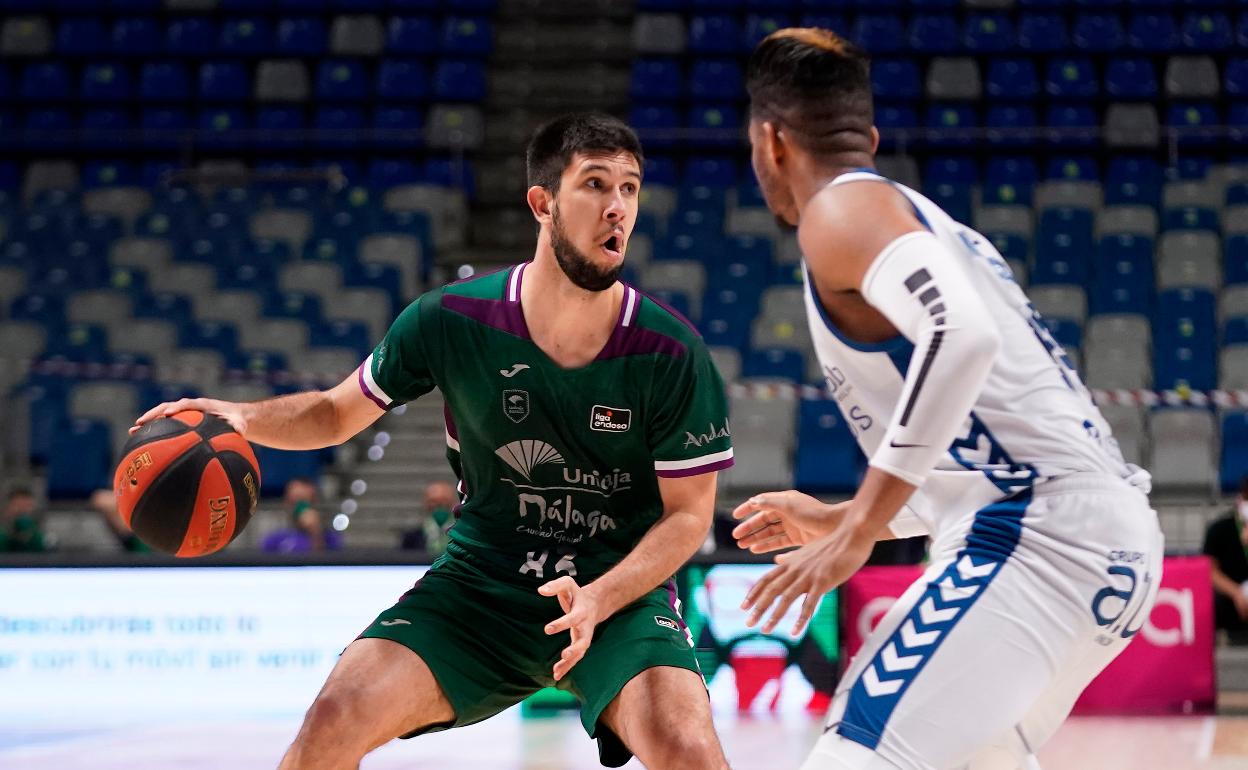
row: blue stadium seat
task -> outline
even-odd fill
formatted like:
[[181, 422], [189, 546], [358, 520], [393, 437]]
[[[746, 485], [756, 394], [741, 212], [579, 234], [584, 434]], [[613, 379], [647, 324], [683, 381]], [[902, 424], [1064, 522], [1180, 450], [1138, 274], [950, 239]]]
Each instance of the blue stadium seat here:
[[798, 431], [798, 447], [794, 471], [795, 488], [807, 493], [851, 492], [856, 489], [865, 467], [865, 458], [835, 401], [831, 399], [802, 400], [799, 408]]
[[1082, 341], [1082, 328], [1078, 320], [1056, 317], [1045, 317], [1043, 321], [1053, 337], [1063, 348], [1080, 348]]
[[880, 133], [880, 147], [884, 150], [890, 149], [897, 144], [899, 133], [918, 128], [918, 116], [913, 106], [881, 103], [875, 105], [875, 124]]
[[190, 95], [190, 79], [185, 67], [178, 63], [157, 62], [144, 64], [140, 76], [139, 99], [150, 102], [185, 101]]
[[152, 57], [162, 53], [163, 37], [161, 29], [153, 17], [119, 18], [114, 24], [111, 31], [111, 48], [115, 55], [130, 57]]
[[1068, 47], [1068, 35], [1064, 18], [1056, 14], [1047, 14], [1023, 13], [1020, 17], [1018, 28], [1018, 44], [1021, 49], [1035, 53], [1047, 53], [1063, 51]]
[[439, 39], [434, 20], [428, 17], [408, 17], [398, 16], [390, 19], [387, 28], [386, 52], [390, 54], [413, 55], [428, 55], [437, 53]]
[[872, 89], [876, 97], [882, 99], [912, 100], [920, 98], [923, 92], [923, 86], [917, 61], [911, 59], [881, 59], [873, 62], [871, 68]]
[[1171, 105], [1167, 114], [1167, 124], [1173, 128], [1180, 129], [1179, 144], [1188, 146], [1209, 144], [1213, 139], [1210, 128], [1221, 124], [1216, 107], [1211, 103], [1183, 103]]
[[1229, 183], [1226, 190], [1225, 202], [1227, 206], [1231, 206], [1248, 204], [1248, 182]]
[[1227, 319], [1223, 325], [1222, 338], [1222, 345], [1244, 344], [1248, 344], [1248, 316], [1238, 316]]
[[[943, 14], [919, 14], [913, 18], [909, 27], [907, 39], [911, 48], [923, 54], [941, 55], [956, 52], [960, 46], [960, 35], [956, 20], [951, 16]], [[897, 39], [895, 45], [902, 41]], [[868, 53], [873, 50], [868, 48]]]
[[227, 358], [226, 366], [232, 377], [245, 376], [262, 377], [271, 373], [289, 370], [285, 356], [269, 351], [239, 350], [231, 357]]
[[56, 53], [65, 56], [92, 56], [110, 53], [110, 40], [107, 30], [99, 17], [92, 15], [78, 17], [69, 17], [62, 20], [57, 28], [56, 41]]
[[292, 133], [302, 132], [307, 126], [303, 108], [297, 107], [264, 107], [257, 110], [256, 115], [256, 128], [269, 133], [259, 142], [268, 146], [284, 145], [293, 145], [303, 140], [293, 137]]
[[86, 498], [95, 490], [110, 488], [112, 465], [110, 431], [107, 423], [80, 419], [63, 421], [53, 432], [48, 459], [47, 494], [50, 499]]
[[1090, 309], [1092, 313], [1137, 313], [1150, 316], [1153, 293], [1153, 256], [1154, 245], [1151, 238], [1133, 234], [1109, 234], [1101, 237], [1095, 256], [1095, 283], [1090, 299]]
[[400, 107], [388, 107], [375, 109], [372, 124], [373, 128], [387, 133], [378, 137], [378, 145], [383, 146], [419, 146], [423, 140], [421, 129], [423, 125], [422, 113], [419, 109]]
[[924, 187], [924, 194], [939, 206], [955, 220], [970, 225], [972, 221], [973, 189], [970, 185], [965, 185], [949, 183], [940, 183], [935, 185]]
[[1114, 58], [1108, 62], [1105, 77], [1105, 91], [1110, 97], [1120, 100], [1151, 100], [1157, 96], [1158, 86], [1155, 71], [1149, 60], [1142, 58]]
[[359, 101], [369, 97], [368, 79], [362, 62], [351, 60], [324, 60], [318, 67], [316, 79], [316, 91], [318, 98], [329, 101]]
[[1248, 415], [1241, 411], [1233, 411], [1223, 415], [1221, 423], [1221, 450], [1219, 478], [1223, 492], [1230, 493], [1237, 490], [1241, 480], [1248, 471]]
[[792, 18], [786, 14], [769, 12], [777, 6], [764, 4], [759, 8], [769, 13], [754, 13], [747, 15], [742, 42], [744, 50], [752, 50], [764, 38], [779, 29], [793, 26]]
[[226, 102], [241, 102], [249, 100], [251, 95], [250, 77], [246, 68], [243, 64], [235, 62], [205, 62], [199, 68], [199, 97], [207, 101]]
[[[648, 183], [655, 185], [675, 186], [678, 182], [676, 162], [671, 158], [659, 156], [647, 156], [645, 163], [645, 176]], [[672, 126], [676, 125], [676, 120], [673, 113]], [[630, 125], [637, 125], [630, 120]]]
[[1228, 14], [1218, 11], [1189, 12], [1183, 19], [1181, 33], [1181, 43], [1185, 49], [1202, 53], [1216, 53], [1228, 50], [1234, 44], [1232, 25]]
[[1223, 69], [1223, 89], [1227, 95], [1243, 98], [1248, 95], [1248, 58], [1238, 58], [1230, 58]]
[[71, 89], [69, 72], [65, 65], [55, 62], [41, 62], [26, 65], [22, 73], [20, 95], [23, 100], [37, 102], [63, 101], [71, 98]]
[[266, 295], [262, 312], [266, 317], [302, 320], [313, 326], [319, 325], [322, 319], [320, 299], [314, 295], [304, 294], [296, 292], [276, 292]]
[[1212, 345], [1158, 342], [1154, 341], [1154, 389], [1167, 390], [1186, 387], [1195, 390], [1210, 390], [1216, 386], [1216, 352]]
[[137, 172], [132, 164], [123, 161], [105, 160], [97, 160], [86, 163], [83, 167], [81, 177], [81, 184], [84, 190], [102, 187], [138, 185], [139, 181]]
[[[732, 158], [715, 156], [693, 156], [687, 161], [685, 169], [685, 179], [690, 180], [697, 184], [713, 185], [727, 187], [732, 186], [737, 180], [739, 172], [735, 162]], [[675, 216], [680, 217], [682, 212], [677, 211]]]
[[1099, 93], [1098, 79], [1091, 60], [1087, 57], [1061, 58], [1050, 59], [1046, 74], [1045, 90], [1048, 95], [1056, 99], [1080, 100], [1095, 98]]
[[1072, 147], [1083, 147], [1098, 144], [1100, 124], [1095, 107], [1085, 105], [1065, 104], [1067, 105], [1051, 105], [1046, 112], [1046, 125], [1055, 131], [1050, 131], [1050, 140], [1055, 146]]
[[978, 53], [1004, 53], [1016, 47], [1017, 41], [1013, 25], [1008, 16], [1003, 14], [991, 14], [973, 13], [967, 17], [963, 34], [963, 41], [967, 50]]
[[157, 292], [149, 295], [143, 302], [135, 302], [134, 309], [136, 318], [151, 318], [171, 321], [179, 326], [189, 323], [194, 317], [192, 302], [188, 296], [167, 292]]
[[347, 287], [376, 288], [383, 290], [388, 294], [391, 308], [396, 312], [408, 303], [400, 297], [398, 288], [401, 284], [401, 276], [398, 269], [394, 266], [375, 263], [350, 263], [345, 266], [343, 284]]
[[82, 115], [81, 126], [86, 135], [82, 141], [83, 145], [93, 148], [105, 148], [114, 147], [128, 141], [122, 133], [134, 127], [129, 111], [122, 109], [87, 109]]
[[1031, 274], [1031, 283], [1063, 283], [1084, 286], [1088, 281], [1090, 256], [1092, 252], [1092, 235], [1093, 221], [1092, 212], [1085, 209], [1067, 208], [1050, 208], [1041, 214], [1036, 236], [1036, 252]]
[[245, 56], [262, 55], [273, 50], [274, 46], [272, 29], [267, 20], [258, 17], [226, 19], [220, 28], [217, 49], [221, 55]]
[[982, 195], [984, 204], [1018, 204], [1030, 206], [1032, 199], [1032, 192], [1037, 179], [1037, 170], [1033, 159], [1029, 157], [1007, 157], [992, 157], [988, 162], [983, 182]]
[[179, 326], [178, 339], [178, 346], [182, 348], [190, 348], [216, 350], [228, 359], [234, 356], [238, 350], [238, 331], [236, 325], [210, 321], [193, 321]]
[[123, 65], [108, 63], [91, 63], [86, 65], [83, 71], [81, 87], [81, 96], [85, 101], [102, 102], [115, 102], [128, 100], [131, 93], [131, 85], [129, 69]]
[[178, 146], [181, 141], [179, 134], [189, 128], [191, 123], [189, 115], [186, 110], [179, 108], [149, 108], [142, 111], [140, 117], [140, 126], [144, 133], [144, 144], [149, 148]]
[[696, 322], [696, 317], [691, 312], [691, 305], [690, 298], [686, 293], [667, 289], [647, 290], [647, 295], [652, 299], [692, 321]]
[[217, 146], [229, 146], [236, 143], [238, 139], [232, 134], [237, 131], [245, 130], [251, 126], [247, 114], [243, 110], [235, 108], [205, 109], [198, 114], [197, 127], [203, 134], [202, 141]]
[[740, 144], [741, 120], [737, 106], [726, 104], [695, 104], [690, 108], [687, 118], [687, 125], [696, 133], [692, 140], [696, 144], [711, 147], [735, 147]]
[[1178, 29], [1174, 19], [1169, 13], [1159, 13], [1151, 12], [1132, 15], [1128, 25], [1127, 38], [1128, 45], [1135, 50], [1148, 53], [1169, 53], [1178, 47], [1179, 39]]
[[319, 479], [321, 470], [321, 450], [307, 450], [297, 451], [273, 449], [259, 445], [253, 445], [259, 463], [264, 470], [261, 476], [261, 496], [279, 496], [284, 493], [285, 488], [292, 479], [301, 478]]
[[1241, 13], [1236, 28], [1236, 41], [1238, 46], [1242, 48], [1248, 45], [1248, 14]]
[[1162, 230], [1208, 230], [1216, 232], [1220, 229], [1217, 212], [1210, 209], [1197, 207], [1172, 207], [1164, 210], [1161, 223]]
[[933, 104], [928, 108], [925, 125], [929, 128], [949, 130], [949, 134], [931, 138], [930, 142], [933, 147], [944, 147], [967, 146], [973, 143], [972, 137], [958, 132], [974, 128], [980, 124], [976, 109], [972, 105], [962, 104]]
[[1031, 146], [1036, 139], [1024, 130], [1037, 125], [1037, 117], [1034, 108], [1029, 104], [1016, 105], [1006, 104], [989, 106], [984, 124], [988, 130], [987, 138], [992, 145], [1002, 147]]
[[278, 54], [286, 56], [313, 56], [325, 54], [327, 50], [328, 33], [323, 20], [313, 17], [300, 17], [298, 18], [285, 18], [280, 20], [277, 28], [275, 49]]
[[1097, 53], [1115, 52], [1126, 44], [1127, 35], [1117, 14], [1099, 13], [1081, 13], [1076, 16], [1072, 29], [1071, 39], [1075, 46], [1086, 51]]
[[351, 349], [357, 352], [361, 360], [367, 357], [372, 348], [374, 342], [371, 338], [368, 326], [360, 322], [342, 321], [333, 321], [311, 328], [310, 345], [316, 347], [334, 347]]
[[1216, 303], [1213, 293], [1207, 290], [1192, 288], [1178, 288], [1159, 292], [1153, 332], [1154, 344], [1210, 345], [1211, 350], [1216, 342], [1217, 336], [1215, 307]]
[[857, 17], [850, 35], [851, 39], [873, 56], [892, 53], [901, 50], [905, 34], [900, 17], [893, 15], [880, 15], [864, 14]]
[[218, 53], [217, 44], [218, 32], [215, 23], [209, 19], [201, 17], [177, 18], [170, 23], [166, 31], [165, 42], [166, 52], [171, 55], [193, 57], [212, 55]]
[[[666, 105], [653, 105], [635, 104], [629, 112], [629, 123], [638, 133], [645, 146], [662, 148], [675, 146], [676, 141], [671, 134], [681, 125], [676, 109]], [[648, 182], [652, 180], [648, 172]]]
[[996, 99], [1032, 99], [1039, 93], [1038, 77], [1033, 62], [1028, 59], [994, 58], [989, 63], [985, 83], [985, 93], [990, 97]]
[[634, 99], [659, 101], [677, 100], [684, 94], [684, 79], [679, 62], [674, 59], [636, 59], [632, 66], [630, 93]]
[[441, 51], [458, 56], [475, 57], [487, 57], [493, 48], [493, 29], [489, 17], [449, 16], [443, 21], [441, 39]]
[[359, 132], [366, 126], [366, 119], [362, 109], [356, 107], [322, 106], [317, 108], [313, 117], [312, 125], [318, 132], [317, 139], [321, 145], [336, 147], [354, 146], [359, 140]]
[[49, 338], [44, 354], [46, 359], [58, 359], [81, 363], [102, 362], [108, 354], [106, 330], [101, 326], [86, 324], [71, 324], [65, 328], [64, 333]]
[[804, 356], [797, 350], [773, 348], [759, 350], [753, 350], [743, 357], [742, 377], [761, 377], [788, 380], [795, 383], [804, 382], [806, 368]]
[[728, 15], [698, 15], [691, 18], [689, 26], [688, 51], [697, 54], [734, 54], [741, 51], [742, 29], [735, 17]]
[[486, 93], [486, 75], [484, 66], [480, 61], [460, 60], [443, 60], [438, 63], [434, 75], [434, 97], [441, 100], [465, 102], [478, 102], [484, 100]]
[[50, 329], [59, 329], [65, 325], [64, 302], [59, 296], [35, 292], [21, 295], [17, 297], [9, 304], [9, 318], [16, 320], [24, 320], [39, 323]]
[[70, 138], [67, 133], [74, 128], [73, 119], [69, 111], [62, 109], [33, 109], [27, 112], [23, 127], [27, 148], [54, 150], [64, 148], [70, 144]]
[[741, 67], [734, 60], [697, 60], [692, 63], [689, 75], [689, 93], [693, 98], [701, 100], [733, 100], [742, 98], [745, 94]]
[[1118, 156], [1110, 159], [1105, 188], [1105, 205], [1126, 204], [1138, 204], [1149, 205], [1155, 208], [1160, 208], [1163, 177], [1159, 164], [1151, 158], [1139, 158], [1127, 156]]
[[961, 156], [935, 156], [928, 160], [924, 167], [923, 178], [925, 186], [945, 183], [949, 184], [972, 185], [979, 181], [979, 170], [977, 162], [973, 158]]
[[383, 60], [379, 66], [377, 78], [377, 94], [381, 99], [406, 102], [423, 101], [429, 94], [429, 74], [422, 63], [403, 60]]

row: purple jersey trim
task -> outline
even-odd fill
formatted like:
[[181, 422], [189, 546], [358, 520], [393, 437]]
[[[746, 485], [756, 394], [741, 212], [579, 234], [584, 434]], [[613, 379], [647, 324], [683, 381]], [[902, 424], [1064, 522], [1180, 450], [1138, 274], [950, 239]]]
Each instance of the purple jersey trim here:
[[704, 474], [709, 472], [723, 470], [733, 466], [734, 462], [734, 458], [728, 458], [704, 465], [676, 470], [668, 470], [656, 471], [656, 476], [667, 478], [681, 478]]
[[686, 346], [676, 339], [652, 330], [631, 326], [627, 327], [617, 326], [615, 331], [595, 360], [600, 361], [626, 356], [656, 353], [667, 355], [677, 358], [684, 356], [687, 351]]
[[458, 442], [459, 438], [458, 432], [453, 417], [449, 404], [449, 402], [444, 401], [444, 420], [446, 431], [451, 438]]
[[380, 409], [388, 411], [387, 405], [379, 398], [370, 391], [367, 386], [364, 379], [364, 366], [367, 364], [362, 364], [357, 369], [357, 380], [360, 388], [364, 395], [376, 404]]
[[494, 328], [523, 339], [531, 339], [519, 305], [500, 300], [482, 299], [450, 294], [443, 294], [441, 303], [443, 308], [467, 317]]

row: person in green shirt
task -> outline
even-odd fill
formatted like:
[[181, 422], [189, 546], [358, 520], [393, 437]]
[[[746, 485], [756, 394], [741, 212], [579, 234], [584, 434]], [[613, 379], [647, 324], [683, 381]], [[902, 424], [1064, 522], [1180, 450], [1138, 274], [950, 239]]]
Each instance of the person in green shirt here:
[[0, 552], [43, 552], [47, 550], [43, 535], [36, 517], [36, 501], [31, 491], [23, 487], [11, 489], [8, 495], [3, 515], [0, 519]]
[[427, 292], [407, 307], [356, 373], [330, 391], [299, 394], [246, 405], [195, 398], [153, 408], [138, 423], [186, 409], [206, 410], [227, 420], [251, 441], [283, 449], [310, 449], [343, 442], [392, 409], [438, 387], [445, 398], [445, 442], [460, 494], [445, 552], [421, 580], [347, 648], [311, 707], [280, 768], [354, 767], [367, 752], [392, 739], [486, 720], [543, 687], [561, 687], [581, 700], [583, 726], [599, 743], [601, 761], [619, 767], [635, 754], [648, 768], [727, 768], [713, 728], [707, 694], [671, 577], [705, 539], [712, 519], [718, 471], [731, 465], [733, 456], [723, 384], [697, 331], [680, 315], [618, 280], [638, 207], [644, 157], [634, 131], [610, 116], [575, 113], [537, 130], [527, 149], [528, 203], [539, 226], [533, 260]]

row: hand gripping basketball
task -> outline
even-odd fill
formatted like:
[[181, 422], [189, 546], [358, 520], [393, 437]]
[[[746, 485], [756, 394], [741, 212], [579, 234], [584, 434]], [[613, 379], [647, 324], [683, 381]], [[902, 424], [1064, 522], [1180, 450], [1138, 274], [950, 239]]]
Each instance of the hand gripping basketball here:
[[226, 422], [241, 435], [246, 435], [247, 423], [242, 404], [206, 398], [184, 398], [174, 402], [165, 402], [149, 410], [137, 419], [134, 426], [129, 431], [131, 436], [144, 425], [158, 418], [169, 417], [180, 412], [189, 411], [198, 411], [218, 417]]

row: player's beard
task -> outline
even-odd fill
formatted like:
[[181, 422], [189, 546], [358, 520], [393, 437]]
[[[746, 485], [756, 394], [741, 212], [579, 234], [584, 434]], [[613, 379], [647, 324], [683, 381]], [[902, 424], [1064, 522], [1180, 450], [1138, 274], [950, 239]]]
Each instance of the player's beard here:
[[589, 257], [575, 247], [567, 236], [556, 206], [552, 211], [551, 246], [559, 266], [570, 281], [579, 288], [593, 292], [605, 291], [615, 285], [624, 263], [605, 269], [594, 264]]

